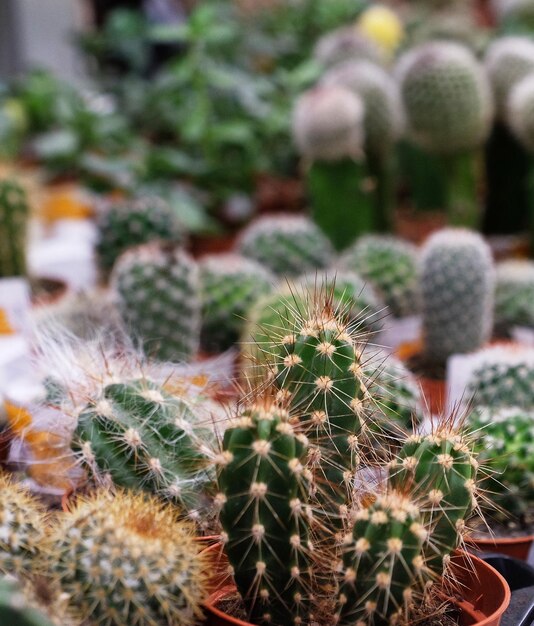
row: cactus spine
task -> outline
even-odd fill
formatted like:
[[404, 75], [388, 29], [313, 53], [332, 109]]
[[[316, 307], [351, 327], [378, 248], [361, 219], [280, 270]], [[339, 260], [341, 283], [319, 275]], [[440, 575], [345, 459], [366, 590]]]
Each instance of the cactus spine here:
[[23, 277], [27, 275], [26, 253], [28, 224], [30, 213], [28, 202], [23, 188], [13, 180], [2, 180], [0, 184], [0, 278], [17, 277]]

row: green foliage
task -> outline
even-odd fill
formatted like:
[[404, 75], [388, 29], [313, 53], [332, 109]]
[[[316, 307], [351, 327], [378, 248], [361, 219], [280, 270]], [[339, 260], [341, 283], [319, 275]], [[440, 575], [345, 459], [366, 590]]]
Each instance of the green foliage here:
[[7, 179], [0, 181], [0, 276], [5, 278], [19, 276], [25, 276], [27, 272], [26, 254], [28, 225], [30, 216], [30, 210], [24, 189], [16, 181]]

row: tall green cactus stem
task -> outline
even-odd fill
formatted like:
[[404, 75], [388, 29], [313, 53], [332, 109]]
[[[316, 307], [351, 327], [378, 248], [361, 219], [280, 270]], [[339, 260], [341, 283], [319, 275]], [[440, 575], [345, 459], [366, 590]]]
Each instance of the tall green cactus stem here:
[[307, 473], [303, 466], [307, 443], [303, 436], [296, 435], [288, 421], [288, 412], [266, 399], [245, 409], [238, 419], [225, 432], [220, 462], [219, 485], [220, 493], [216, 499], [221, 507], [220, 519], [224, 530], [225, 551], [234, 570], [234, 578], [245, 603], [250, 621], [256, 624], [268, 624], [274, 626], [303, 625], [308, 623], [310, 607], [311, 551], [309, 528], [311, 521], [311, 513], [306, 506], [308, 487]]
[[203, 494], [209, 487], [212, 477], [209, 467], [209, 435], [207, 429], [200, 427], [192, 411], [185, 400], [167, 393], [159, 386], [147, 380], [134, 380], [126, 382], [111, 384], [104, 388], [101, 396], [81, 411], [74, 439], [74, 443], [82, 464], [97, 483], [106, 485], [109, 478], [118, 486], [147, 491], [181, 503], [194, 517], [203, 503]]
[[49, 570], [68, 598], [70, 611], [85, 623], [105, 624], [109, 626], [153, 626], [157, 624], [172, 624], [178, 626], [191, 626], [201, 617], [200, 603], [206, 599], [205, 561], [195, 542], [191, 525], [179, 520], [177, 510], [143, 494], [120, 492], [113, 498], [108, 492], [101, 492], [87, 501], [81, 500], [72, 512], [65, 514], [51, 534], [49, 554]]
[[494, 280], [494, 271], [491, 253], [488, 246], [478, 234], [464, 229], [446, 229], [435, 234], [428, 239], [421, 253], [421, 289], [423, 321], [424, 350], [428, 361], [438, 364], [444, 363], [450, 355], [457, 353], [466, 353], [480, 348], [489, 338], [492, 327], [492, 319]]
[[414, 435], [408, 438], [396, 458], [391, 464], [390, 481], [393, 486], [410, 492], [412, 497], [416, 498], [420, 507], [422, 524], [428, 531], [428, 539], [425, 543], [425, 561], [427, 566], [436, 576], [441, 577], [449, 556], [462, 542], [465, 523], [477, 505], [476, 500], [477, 476], [478, 462], [471, 442], [464, 437], [460, 431], [445, 427], [433, 434], [426, 436]]
[[202, 298], [202, 319], [201, 342], [203, 348], [208, 351], [222, 351], [234, 345], [241, 335], [248, 311], [258, 300], [268, 294], [273, 288], [276, 280], [273, 274], [254, 261], [235, 254], [205, 256], [200, 262], [200, 275]]
[[127, 328], [135, 338], [140, 340], [147, 354], [162, 361], [175, 361], [190, 360], [197, 350], [200, 338], [201, 308], [199, 273], [196, 264], [183, 250], [168, 242], [154, 242], [125, 252], [118, 261], [111, 277], [111, 285], [116, 297], [118, 307]]
[[360, 97], [341, 85], [315, 87], [301, 95], [295, 107], [293, 118], [293, 131], [294, 141], [301, 155], [309, 162], [308, 185], [314, 220], [327, 235], [336, 249], [343, 249], [355, 239], [359, 234], [372, 231], [374, 227], [374, 216], [370, 183], [363, 153], [363, 128], [364, 106]]
[[53, 622], [41, 612], [29, 605], [23, 589], [18, 585], [14, 579], [0, 578], [0, 623], [11, 626], [54, 626]]
[[24, 189], [14, 180], [2, 180], [0, 184], [0, 278], [26, 276], [27, 272], [26, 253], [28, 224], [30, 213], [28, 202]]
[[495, 327], [500, 333], [508, 332], [515, 326], [523, 326], [534, 328], [534, 262], [523, 260], [508, 260], [497, 265], [496, 278], [495, 307]]
[[339, 608], [337, 617], [339, 626], [384, 626], [395, 623], [407, 613], [413, 602], [415, 594], [425, 576], [425, 567], [423, 555], [423, 544], [427, 537], [427, 533], [422, 523], [418, 507], [400, 492], [392, 491], [380, 498], [368, 508], [358, 510], [352, 534], [348, 536], [343, 562], [342, 580], [338, 597]]

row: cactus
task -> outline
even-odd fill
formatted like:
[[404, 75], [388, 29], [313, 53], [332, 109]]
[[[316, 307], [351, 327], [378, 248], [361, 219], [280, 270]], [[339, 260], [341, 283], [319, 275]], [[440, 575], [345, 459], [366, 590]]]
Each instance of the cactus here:
[[248, 311], [259, 299], [269, 293], [276, 281], [275, 277], [258, 263], [235, 254], [205, 256], [200, 263], [200, 276], [202, 296], [202, 319], [201, 342], [203, 349], [210, 351], [222, 351], [232, 346], [240, 337]]
[[424, 246], [421, 257], [421, 281], [424, 348], [427, 360], [434, 363], [444, 363], [449, 356], [455, 353], [465, 353], [478, 349], [489, 339], [492, 327], [492, 319], [494, 280], [494, 272], [491, 254], [487, 245], [478, 234], [464, 229], [446, 229], [431, 236]]
[[45, 533], [45, 520], [44, 511], [40, 504], [32, 497], [27, 489], [15, 483], [8, 475], [0, 474], [0, 573], [18, 576], [26, 576], [37, 573], [41, 567], [41, 546]]
[[171, 395], [158, 385], [148, 380], [134, 380], [106, 385], [100, 397], [96, 398], [80, 412], [74, 439], [74, 445], [82, 465], [90, 474], [97, 484], [109, 484], [109, 477], [118, 486], [148, 491], [181, 503], [193, 518], [204, 504], [205, 491], [210, 485], [212, 478], [209, 466], [209, 447], [210, 437], [208, 431], [200, 426], [188, 403], [183, 399]]
[[314, 50], [314, 58], [325, 67], [333, 66], [343, 61], [364, 59], [375, 62], [379, 62], [380, 58], [380, 51], [376, 43], [366, 36], [355, 27], [342, 27], [325, 34], [318, 41]]
[[363, 153], [363, 126], [364, 106], [360, 97], [341, 85], [324, 86], [320, 85], [302, 94], [296, 104], [293, 117], [293, 133], [294, 141], [301, 155], [310, 162], [307, 179], [314, 220], [328, 236], [336, 249], [343, 249], [359, 234], [373, 230], [374, 224], [371, 190], [367, 176], [367, 169]]
[[342, 580], [338, 597], [339, 609], [336, 622], [341, 626], [383, 626], [396, 623], [399, 618], [407, 613], [412, 604], [420, 581], [424, 576], [424, 562], [422, 551], [427, 534], [421, 522], [421, 516], [417, 506], [400, 492], [392, 491], [378, 498], [374, 504], [357, 512], [352, 534], [348, 536], [343, 562]]
[[[25, 591], [14, 579], [8, 577], [0, 578], [0, 623], [10, 626], [56, 626], [56, 623], [51, 620], [42, 612], [33, 607], [26, 596]], [[60, 626], [67, 626], [65, 622]]]
[[511, 91], [509, 96], [507, 114], [509, 125], [518, 139], [530, 153], [534, 153], [534, 66], [531, 72], [528, 76], [517, 83]]
[[412, 141], [425, 151], [438, 157], [446, 184], [446, 206], [434, 208], [448, 209], [451, 224], [476, 227], [478, 219], [478, 150], [489, 135], [493, 114], [493, 106], [490, 86], [482, 68], [469, 50], [459, 44], [443, 41], [424, 43], [407, 52], [400, 60], [397, 69], [397, 75], [406, 113], [408, 134]]
[[389, 236], [370, 235], [361, 238], [345, 252], [342, 258], [342, 265], [351, 270], [357, 272], [374, 286], [393, 316], [400, 317], [407, 316], [418, 312], [419, 308], [418, 278], [418, 259], [417, 248], [411, 244]]
[[495, 96], [497, 111], [500, 117], [505, 118], [508, 99], [514, 86], [534, 70], [534, 43], [529, 37], [515, 36], [509, 36], [496, 39], [487, 49], [484, 62]]
[[197, 350], [200, 336], [201, 312], [200, 287], [198, 269], [194, 261], [183, 251], [170, 242], [154, 242], [125, 252], [117, 262], [111, 277], [111, 284], [116, 296], [118, 307], [126, 325], [133, 335], [140, 339], [147, 353], [163, 361], [189, 360]]
[[0, 184], [0, 278], [27, 276], [26, 252], [28, 223], [30, 215], [29, 204], [24, 190], [15, 180], [2, 180]]
[[183, 228], [170, 206], [165, 201], [155, 197], [145, 197], [126, 201], [111, 204], [99, 217], [98, 222], [99, 235], [96, 250], [99, 264], [104, 273], [109, 273], [119, 256], [129, 248], [155, 240], [163, 240], [179, 243], [183, 238]]
[[496, 270], [495, 315], [495, 326], [501, 333], [510, 331], [515, 326], [525, 326], [534, 328], [534, 262], [523, 260], [509, 260], [498, 264]]
[[238, 242], [238, 249], [241, 254], [258, 262], [278, 276], [292, 277], [308, 271], [312, 271], [327, 267], [332, 260], [333, 252], [329, 241], [317, 227], [308, 218], [297, 216], [270, 216], [258, 219], [244, 230]]
[[275, 626], [307, 624], [310, 610], [311, 550], [310, 533], [311, 513], [306, 505], [308, 486], [307, 473], [303, 466], [306, 449], [305, 438], [295, 434], [288, 420], [287, 412], [267, 397], [245, 408], [241, 415], [225, 432], [220, 464], [218, 502], [221, 507], [220, 519], [224, 530], [225, 551], [234, 569], [234, 578], [247, 608], [248, 618], [255, 624], [271, 624]]
[[104, 491], [88, 500], [79, 502], [72, 511], [64, 515], [52, 532], [49, 551], [49, 569], [68, 598], [71, 612], [83, 622], [105, 624], [109, 626], [152, 626], [156, 624], [172, 624], [178, 626], [191, 626], [201, 614], [200, 605], [207, 594], [203, 558], [194, 542], [192, 528], [178, 519], [176, 510], [142, 494], [119, 492], [114, 498]]

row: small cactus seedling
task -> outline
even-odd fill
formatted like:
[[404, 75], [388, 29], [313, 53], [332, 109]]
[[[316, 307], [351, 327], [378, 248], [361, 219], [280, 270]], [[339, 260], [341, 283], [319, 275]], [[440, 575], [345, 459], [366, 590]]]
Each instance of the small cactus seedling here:
[[205, 566], [189, 524], [179, 520], [175, 509], [143, 494], [120, 492], [114, 497], [105, 492], [77, 504], [73, 510], [63, 516], [51, 534], [49, 552], [49, 571], [68, 598], [71, 613], [85, 623], [105, 624], [109, 626], [152, 626], [156, 624], [172, 624], [178, 626], [191, 626], [201, 615], [200, 605], [206, 596]]
[[111, 279], [112, 287], [116, 295], [117, 304], [125, 324], [134, 337], [140, 339], [147, 354], [163, 361], [178, 361], [191, 359], [198, 348], [200, 336], [201, 312], [200, 286], [198, 269], [195, 263], [183, 250], [168, 242], [154, 242], [125, 252], [116, 264]]
[[496, 269], [495, 316], [495, 327], [500, 332], [508, 332], [515, 326], [524, 326], [534, 328], [534, 262], [523, 260], [511, 260], [500, 263]]
[[23, 277], [27, 275], [26, 253], [28, 224], [30, 212], [26, 195], [22, 187], [13, 180], [1, 180], [0, 185], [0, 278], [17, 277]]
[[247, 406], [236, 421], [225, 431], [219, 478], [220, 495], [215, 499], [221, 506], [220, 518], [224, 531], [225, 550], [234, 569], [234, 578], [245, 603], [250, 620], [255, 624], [270, 624], [274, 626], [303, 625], [308, 623], [310, 608], [311, 553], [312, 548], [309, 530], [312, 515], [307, 506], [308, 481], [304, 463], [307, 444], [305, 437], [296, 435], [289, 422], [287, 411], [266, 398], [253, 405]]
[[200, 262], [200, 275], [202, 298], [202, 320], [201, 343], [205, 350], [219, 352], [229, 348], [239, 339], [245, 322], [245, 316], [255, 303], [271, 291], [276, 281], [275, 277], [257, 262], [234, 254], [205, 256]]
[[355, 244], [348, 249], [341, 259], [344, 267], [356, 272], [375, 287], [391, 313], [396, 317], [402, 317], [417, 313], [419, 309], [418, 260], [418, 255], [416, 247], [399, 239], [388, 236], [369, 235], [359, 239]]
[[155, 197], [146, 197], [112, 204], [100, 216], [98, 222], [99, 237], [96, 250], [100, 266], [105, 273], [109, 273], [118, 257], [129, 248], [155, 240], [163, 240], [179, 243], [183, 238], [183, 227], [176, 217], [171, 207], [164, 201]]
[[238, 244], [238, 249], [241, 254], [258, 262], [278, 276], [293, 277], [308, 271], [313, 271], [327, 267], [331, 263], [333, 256], [333, 250], [328, 240], [315, 224], [305, 217], [297, 216], [266, 216], [255, 221], [243, 231]]
[[492, 327], [492, 319], [494, 280], [494, 271], [491, 253], [488, 246], [478, 234], [464, 229], [446, 229], [435, 234], [428, 239], [422, 251], [421, 260], [421, 288], [423, 320], [424, 349], [428, 360], [435, 363], [444, 363], [450, 355], [457, 353], [467, 353], [480, 348], [489, 338]]

